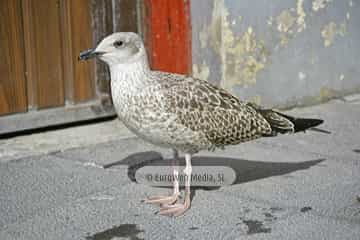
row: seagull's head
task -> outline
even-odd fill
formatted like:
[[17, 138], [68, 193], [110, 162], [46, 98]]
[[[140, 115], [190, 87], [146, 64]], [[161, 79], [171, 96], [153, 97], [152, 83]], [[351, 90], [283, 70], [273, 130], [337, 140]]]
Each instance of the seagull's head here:
[[80, 53], [79, 60], [87, 60], [96, 57], [107, 63], [109, 66], [121, 64], [126, 64], [131, 63], [137, 61], [142, 58], [146, 57], [146, 53], [145, 48], [143, 42], [141, 38], [138, 34], [131, 32], [117, 32], [119, 33], [114, 33], [106, 37], [98, 44], [96, 48], [87, 50]]

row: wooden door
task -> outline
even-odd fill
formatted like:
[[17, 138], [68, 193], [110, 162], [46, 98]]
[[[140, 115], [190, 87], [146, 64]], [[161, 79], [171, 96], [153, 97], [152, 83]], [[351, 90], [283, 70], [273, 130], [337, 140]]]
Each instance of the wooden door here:
[[94, 86], [93, 63], [78, 63], [76, 59], [79, 52], [83, 49], [92, 45], [92, 37], [90, 13], [89, 5], [87, 0], [78, 0], [74, 1], [68, 0], [22, 0], [22, 6], [24, 27], [27, 87], [29, 106], [31, 108], [40, 109], [63, 106], [67, 100], [72, 103], [76, 103], [93, 99], [95, 95]]
[[94, 76], [94, 62], [78, 63], [76, 59], [79, 52], [84, 49], [93, 45], [89, 0], [62, 0], [0, 0], [0, 10], [2, 22], [0, 35], [1, 39], [0, 51], [1, 55], [0, 62], [0, 72], [1, 76], [0, 87], [0, 115], [26, 111], [30, 109], [40, 109], [64, 106], [65, 101], [76, 103], [90, 100], [95, 97]]
[[[97, 30], [92, 28], [93, 22], [102, 23], [99, 19], [94, 19], [95, 8], [104, 5], [109, 12], [111, 1], [89, 0], [0, 0], [0, 57], [0, 134], [16, 130], [20, 130], [94, 118], [110, 114], [101, 111], [101, 106], [93, 110], [95, 106], [99, 105], [99, 92], [96, 88], [95, 61], [79, 62], [77, 58], [80, 51], [94, 46], [93, 37], [101, 38], [111, 32], [112, 28], [100, 25]], [[105, 33], [102, 28], [107, 29]]]
[[1, 40], [0, 49], [0, 115], [18, 112], [23, 112], [27, 110], [26, 82], [24, 72], [25, 68], [24, 66], [23, 37], [21, 13], [21, 1], [19, 0], [6, 1], [0, 0], [0, 17], [1, 21], [0, 32], [0, 42]]

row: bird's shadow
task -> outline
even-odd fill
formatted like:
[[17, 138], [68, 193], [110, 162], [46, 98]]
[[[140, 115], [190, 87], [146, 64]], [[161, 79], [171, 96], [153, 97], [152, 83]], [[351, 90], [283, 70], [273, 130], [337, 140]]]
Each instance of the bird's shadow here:
[[[233, 185], [270, 177], [284, 175], [295, 171], [307, 169], [324, 161], [326, 159], [316, 159], [300, 162], [274, 162], [254, 161], [250, 160], [225, 157], [201, 156], [194, 156], [192, 159], [192, 167], [201, 166], [215, 166], [228, 167], [234, 170], [236, 177], [232, 184]], [[160, 153], [152, 151], [142, 152], [130, 155], [124, 159], [102, 166], [105, 168], [113, 168], [119, 165], [128, 165], [128, 176], [131, 181], [136, 182], [135, 176], [137, 171], [143, 167], [154, 166], [171, 166], [173, 159], [164, 159]], [[214, 187], [204, 186], [193, 186], [192, 190], [202, 189], [203, 190], [214, 190], [219, 188], [219, 186]], [[179, 159], [180, 166], [184, 166], [184, 158]]]

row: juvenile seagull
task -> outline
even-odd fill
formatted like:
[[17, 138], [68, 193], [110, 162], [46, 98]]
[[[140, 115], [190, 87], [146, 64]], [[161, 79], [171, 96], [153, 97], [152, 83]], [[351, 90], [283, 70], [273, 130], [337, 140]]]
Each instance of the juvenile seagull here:
[[[151, 70], [148, 63], [146, 52], [143, 42], [139, 35], [131, 32], [118, 32], [110, 35], [101, 41], [97, 47], [80, 53], [79, 59], [84, 60], [96, 57], [108, 64], [111, 74], [111, 90], [113, 102], [118, 116], [123, 123], [133, 132], [141, 138], [153, 144], [168, 148], [174, 149], [176, 156], [178, 151], [184, 152], [186, 165], [184, 171], [187, 177], [185, 184], [185, 198], [183, 203], [177, 203], [179, 195], [179, 183], [175, 179], [173, 195], [150, 197], [144, 202], [160, 204], [160, 215], [178, 216], [184, 213], [190, 206], [190, 178], [192, 169], [191, 164], [191, 156], [201, 150], [221, 148], [227, 145], [232, 145], [262, 137], [275, 136], [279, 133], [283, 134], [299, 132], [321, 124], [324, 120], [295, 118], [270, 109], [264, 109], [257, 105], [241, 101], [224, 90], [205, 81], [188, 76]], [[174, 180], [178, 175], [178, 170], [174, 167]]]

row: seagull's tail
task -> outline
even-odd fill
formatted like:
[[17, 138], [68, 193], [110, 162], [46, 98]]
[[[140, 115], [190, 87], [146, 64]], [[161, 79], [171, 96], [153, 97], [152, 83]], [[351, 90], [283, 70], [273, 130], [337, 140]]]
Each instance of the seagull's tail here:
[[[324, 121], [321, 119], [302, 118], [297, 118], [287, 115], [277, 112], [275, 112], [275, 113], [288, 120], [293, 124], [293, 132], [298, 132], [313, 128], [323, 123]], [[271, 125], [271, 122], [270, 123]]]
[[315, 127], [323, 123], [324, 121], [320, 119], [301, 118], [297, 118], [275, 111], [271, 109], [265, 109], [253, 103], [248, 103], [249, 106], [253, 108], [263, 116], [271, 126], [272, 130], [270, 134], [263, 136], [275, 136], [279, 133], [283, 134], [290, 133], [294, 133], [307, 130], [307, 129], [312, 130], [312, 129], [320, 132], [329, 133], [328, 131], [316, 128]]

